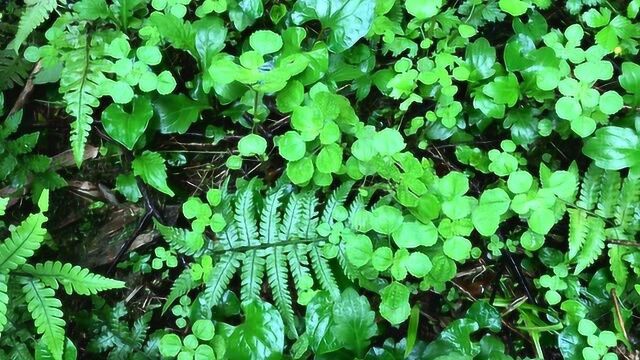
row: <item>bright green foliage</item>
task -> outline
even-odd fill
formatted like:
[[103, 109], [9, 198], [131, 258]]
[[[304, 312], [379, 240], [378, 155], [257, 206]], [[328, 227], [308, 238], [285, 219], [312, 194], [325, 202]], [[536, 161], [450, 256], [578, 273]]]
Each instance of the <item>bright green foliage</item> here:
[[35, 0], [27, 3], [28, 6], [25, 8], [20, 20], [16, 34], [10, 45], [13, 50], [17, 53], [21, 46], [32, 32], [42, 23], [46, 20], [57, 5], [57, 0]]

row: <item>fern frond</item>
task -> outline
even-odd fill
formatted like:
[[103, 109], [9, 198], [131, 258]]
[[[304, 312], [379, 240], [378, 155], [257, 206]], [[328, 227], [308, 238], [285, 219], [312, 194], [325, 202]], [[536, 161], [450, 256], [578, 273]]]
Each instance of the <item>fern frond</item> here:
[[605, 171], [604, 176], [603, 174], [600, 196], [595, 213], [600, 216], [605, 218], [609, 218], [613, 217], [619, 196], [621, 183], [621, 178], [619, 172], [615, 171]]
[[295, 244], [293, 245], [288, 245], [285, 249], [290, 270], [294, 281], [294, 285], [297, 292], [301, 293], [312, 288], [314, 284], [314, 282], [309, 269], [309, 263], [307, 253], [307, 244]]
[[5, 274], [0, 274], [0, 336], [7, 322], [7, 310], [9, 298], [8, 289], [8, 285], [9, 275]]
[[593, 217], [587, 217], [588, 231], [584, 244], [580, 252], [576, 258], [576, 267], [574, 273], [576, 275], [580, 273], [594, 262], [601, 254], [604, 248], [605, 238], [605, 222], [601, 218]]
[[32, 32], [49, 17], [51, 13], [55, 8], [57, 4], [56, 0], [26, 0], [25, 2], [27, 6], [20, 19], [15, 37], [12, 41], [10, 45], [13, 50], [18, 53], [20, 47]]
[[219, 303], [233, 276], [240, 265], [240, 254], [236, 253], [227, 253], [220, 258], [213, 268], [210, 276], [206, 281], [206, 286], [203, 294], [203, 298], [206, 304], [207, 304], [211, 307]]
[[346, 246], [344, 242], [341, 242], [338, 246], [337, 259], [340, 266], [345, 274], [349, 280], [354, 281], [357, 277], [357, 271], [353, 264], [347, 259], [345, 246]]
[[75, 120], [71, 128], [71, 143], [74, 159], [78, 167], [82, 164], [87, 138], [91, 129], [93, 109], [99, 105], [99, 101], [97, 96], [100, 92], [100, 84], [105, 77], [99, 70], [100, 65], [90, 58], [90, 47], [88, 35], [82, 47], [68, 52], [67, 56], [60, 80], [60, 87], [59, 91], [63, 94], [63, 98], [66, 103], [66, 110]]
[[640, 200], [640, 180], [636, 179], [626, 178], [622, 186], [619, 198], [614, 214], [614, 220], [615, 224], [623, 229], [623, 230], [631, 226], [634, 221], [635, 210]]
[[202, 249], [204, 245], [204, 238], [202, 234], [197, 232], [191, 231], [184, 229], [165, 226], [154, 220], [156, 228], [161, 235], [171, 246], [171, 248], [182, 254], [189, 256], [192, 256]]
[[587, 215], [585, 211], [577, 209], [568, 209], [569, 217], [569, 239], [568, 237], [569, 245], [569, 253], [568, 255], [569, 259], [573, 259], [577, 255], [579, 251], [582, 247], [585, 241], [588, 232]]
[[320, 249], [316, 244], [311, 244], [309, 253], [311, 261], [312, 267], [322, 289], [328, 291], [333, 298], [339, 298], [340, 292], [332, 271], [328, 262], [327, 259], [322, 256]]
[[185, 268], [182, 272], [176, 279], [174, 282], [162, 308], [162, 315], [166, 312], [173, 303], [176, 300], [186, 294], [193, 289], [194, 284], [190, 268]]
[[624, 288], [626, 285], [629, 273], [629, 271], [626, 263], [623, 259], [623, 256], [627, 254], [628, 251], [626, 247], [617, 245], [611, 245], [608, 252], [610, 268], [613, 277], [617, 284]]
[[334, 190], [327, 201], [323, 211], [321, 219], [321, 223], [333, 224], [333, 215], [335, 210], [338, 206], [342, 206], [345, 202], [354, 184], [351, 180], [342, 184]]
[[283, 188], [280, 188], [266, 197], [264, 206], [261, 212], [260, 221], [260, 227], [259, 231], [261, 243], [264, 244], [275, 244], [278, 240], [278, 234], [280, 219], [278, 211], [281, 204], [280, 199], [284, 193]]
[[315, 232], [318, 225], [318, 210], [317, 212], [318, 200], [313, 192], [308, 192], [302, 195], [302, 208], [300, 218], [300, 229], [299, 236], [302, 238], [311, 238], [316, 236]]
[[594, 162], [589, 167], [583, 178], [578, 200], [575, 204], [580, 208], [591, 211], [595, 208], [599, 198], [602, 185], [602, 178], [605, 171], [597, 167]]
[[298, 235], [299, 225], [300, 220], [301, 216], [302, 206], [301, 202], [296, 194], [292, 193], [289, 198], [282, 221], [279, 231], [279, 242], [287, 241], [291, 238]]
[[265, 259], [263, 258], [258, 250], [250, 250], [245, 253], [245, 258], [242, 265], [241, 272], [241, 299], [243, 303], [260, 298], [260, 292], [265, 269]]
[[295, 326], [295, 318], [292, 305], [291, 295], [288, 288], [288, 275], [285, 256], [283, 252], [283, 248], [278, 246], [271, 248], [269, 253], [266, 258], [267, 277], [272, 293], [275, 304], [282, 316], [283, 320], [287, 327], [288, 332], [297, 338], [297, 332]]
[[29, 74], [29, 70], [32, 65], [27, 62], [23, 57], [10, 50], [0, 50], [0, 90], [5, 90], [10, 88], [15, 84], [22, 86]]
[[63, 314], [61, 310], [62, 304], [55, 296], [54, 290], [46, 287], [40, 280], [30, 279], [24, 282], [23, 289], [28, 309], [34, 321], [37, 333], [42, 335], [42, 339], [52, 354], [54, 359], [61, 360], [63, 352], [65, 337], [65, 322], [62, 318]]
[[255, 209], [253, 197], [253, 192], [249, 186], [247, 189], [241, 192], [236, 201], [235, 216], [235, 220], [237, 224], [239, 237], [244, 247], [245, 246], [258, 246], [259, 244], [257, 224], [255, 217]]
[[235, 222], [228, 222], [223, 231], [217, 234], [219, 240], [225, 250], [230, 250], [244, 245], [239, 242], [238, 230]]
[[48, 218], [43, 213], [37, 213], [29, 216], [12, 232], [10, 237], [0, 244], [0, 273], [6, 273], [17, 268], [26, 263], [27, 258], [31, 257], [40, 246], [47, 231], [42, 227]]
[[64, 264], [59, 261], [48, 261], [44, 263], [39, 263], [34, 266], [27, 264], [22, 267], [21, 270], [37, 278], [47, 286], [57, 290], [60, 283], [64, 288], [66, 293], [70, 295], [74, 292], [80, 295], [93, 295], [102, 291], [126, 287], [124, 282], [108, 278], [98, 274], [92, 273], [87, 269], [67, 263]]

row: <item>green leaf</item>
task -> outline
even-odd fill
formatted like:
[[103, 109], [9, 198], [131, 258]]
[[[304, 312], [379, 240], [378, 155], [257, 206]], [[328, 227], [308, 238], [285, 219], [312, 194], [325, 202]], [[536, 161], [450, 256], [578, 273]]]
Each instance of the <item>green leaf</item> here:
[[330, 330], [334, 335], [338, 339], [343, 343], [345, 348], [360, 354], [369, 347], [369, 339], [376, 335], [377, 331], [377, 327], [375, 323], [375, 312], [371, 310], [369, 302], [365, 296], [359, 294], [354, 290], [348, 287], [341, 295], [340, 300], [335, 303], [333, 307], [333, 325]]
[[393, 240], [400, 248], [414, 248], [420, 246], [431, 246], [436, 243], [438, 234], [435, 226], [430, 221], [427, 225], [417, 222], [403, 222], [399, 228], [392, 233]]
[[254, 155], [262, 155], [266, 153], [267, 143], [265, 139], [259, 135], [255, 134], [250, 134], [243, 137], [238, 143], [238, 148], [240, 155], [246, 157]]
[[404, 285], [397, 282], [393, 282], [380, 291], [382, 302], [381, 302], [379, 311], [382, 316], [393, 325], [397, 325], [406, 321], [410, 314], [411, 310], [409, 303], [410, 290]]
[[226, 345], [226, 356], [231, 359], [244, 360], [271, 360], [282, 359], [284, 346], [284, 325], [281, 317], [277, 310], [267, 303], [256, 301], [251, 301], [243, 306], [245, 321], [234, 329], [227, 340]]
[[339, 171], [342, 164], [343, 151], [341, 146], [337, 144], [329, 144], [321, 149], [316, 159], [316, 164], [318, 171], [327, 174], [334, 173]]
[[555, 108], [556, 112], [560, 118], [571, 121], [576, 120], [582, 113], [582, 108], [578, 100], [572, 97], [562, 97], [555, 103]]
[[175, 334], [166, 334], [160, 339], [159, 350], [161, 355], [168, 357], [173, 357], [177, 356], [180, 352], [182, 348], [182, 342], [179, 336]]
[[139, 60], [148, 65], [159, 65], [162, 59], [162, 54], [157, 46], [142, 46], [136, 49], [136, 55]]
[[516, 77], [513, 73], [510, 73], [506, 76], [500, 76], [495, 78], [494, 81], [484, 86], [483, 91], [484, 94], [492, 98], [496, 104], [504, 104], [510, 107], [514, 106], [519, 98], [520, 92], [518, 81]]
[[62, 318], [63, 314], [61, 310], [62, 304], [55, 296], [54, 289], [46, 288], [43, 283], [37, 280], [29, 280], [24, 282], [23, 291], [29, 312], [34, 320], [37, 333], [42, 335], [42, 340], [56, 360], [61, 360], [63, 355], [65, 338], [65, 322]]
[[212, 321], [208, 319], [200, 319], [196, 320], [192, 327], [192, 332], [198, 339], [206, 341], [210, 341], [214, 337], [215, 333], [215, 329], [214, 325]]
[[481, 328], [487, 328], [493, 332], [498, 332], [501, 330], [502, 322], [500, 313], [492, 306], [486, 301], [475, 301], [469, 309], [466, 314], [466, 318], [471, 319], [476, 321]]
[[459, 262], [463, 262], [470, 257], [471, 250], [472, 246], [471, 242], [467, 239], [460, 236], [456, 236], [446, 239], [443, 245], [443, 250], [444, 254], [450, 258]]
[[200, 112], [209, 107], [207, 105], [193, 100], [183, 94], [177, 95], [168, 95], [160, 97], [154, 102], [153, 106], [159, 117], [160, 121], [160, 131], [165, 134], [176, 133], [182, 134], [186, 132], [191, 124], [198, 120]]
[[370, 238], [365, 235], [361, 234], [346, 237], [346, 250], [345, 250], [347, 258], [353, 265], [357, 267], [361, 267], [365, 265], [372, 259], [373, 255], [373, 245]]
[[500, 8], [504, 11], [515, 17], [520, 16], [526, 13], [530, 5], [529, 3], [524, 1], [518, 0], [500, 0], [499, 3]]
[[278, 137], [277, 142], [278, 150], [281, 156], [285, 159], [289, 161], [295, 161], [299, 160], [303, 158], [306, 152], [306, 144], [302, 137], [297, 132], [293, 131], [287, 131], [283, 136]]
[[373, 219], [372, 224], [375, 231], [381, 234], [388, 235], [399, 229], [403, 222], [402, 212], [398, 209], [394, 207], [386, 205], [383, 205], [373, 210]]
[[631, 129], [613, 126], [608, 126], [597, 130], [594, 136], [588, 139], [582, 150], [585, 155], [595, 160], [597, 166], [609, 170], [618, 170], [629, 167], [635, 167], [640, 165], [640, 139], [637, 133]]
[[102, 123], [108, 135], [131, 151], [140, 137], [144, 133], [153, 114], [153, 109], [150, 100], [146, 97], [138, 97], [133, 101], [131, 113], [127, 113], [122, 106], [115, 104], [108, 106], [102, 114]]
[[535, 232], [542, 235], [546, 235], [551, 229], [555, 223], [555, 215], [553, 211], [549, 209], [545, 208], [539, 208], [533, 210], [528, 220], [529, 227]]
[[295, 3], [291, 17], [296, 26], [312, 20], [319, 20], [324, 31], [330, 31], [328, 42], [328, 47], [330, 51], [337, 53], [342, 52], [350, 48], [361, 38], [367, 34], [373, 22], [374, 15], [375, 1], [367, 0], [299, 0]]
[[242, 31], [253, 24], [256, 20], [262, 16], [264, 11], [264, 6], [261, 0], [227, 0], [229, 12], [229, 16], [237, 30]]
[[62, 284], [66, 293], [70, 295], [74, 292], [81, 295], [93, 295], [106, 290], [121, 288], [125, 286], [124, 282], [107, 278], [98, 274], [92, 273], [87, 269], [67, 263], [64, 264], [59, 261], [46, 261], [48, 262], [35, 264], [35, 266], [28, 264], [22, 267], [23, 271], [39, 279], [43, 284], [56, 290]]
[[408, 0], [404, 3], [408, 13], [412, 15], [418, 19], [423, 20], [430, 18], [438, 14], [443, 4], [442, 0]]
[[30, 215], [18, 226], [11, 231], [11, 235], [0, 244], [0, 273], [7, 273], [12, 270], [16, 269], [27, 262], [27, 261], [41, 245], [47, 231], [42, 227], [47, 220], [46, 216], [40, 213]]
[[262, 55], [265, 55], [277, 52], [282, 48], [283, 44], [282, 38], [277, 34], [271, 31], [267, 30], [262, 30], [254, 32], [249, 39], [250, 45], [253, 49]]
[[624, 105], [623, 98], [615, 91], [610, 90], [606, 92], [600, 96], [599, 103], [599, 110], [608, 115], [612, 115], [616, 113], [622, 109]]
[[163, 158], [158, 153], [146, 150], [139, 156], [138, 156], [133, 160], [132, 165], [133, 172], [135, 176], [140, 176], [143, 181], [158, 190], [170, 196], [174, 196], [173, 191], [168, 186], [166, 180], [167, 178], [165, 162]]
[[531, 187], [533, 183], [533, 179], [532, 175], [528, 172], [524, 171], [515, 171], [510, 174], [507, 183], [509, 190], [515, 194], [523, 193], [528, 191]]
[[301, 185], [307, 183], [313, 177], [314, 171], [314, 165], [312, 160], [308, 157], [304, 157], [301, 159], [296, 161], [288, 162], [286, 169], [286, 173], [288, 177], [294, 184]]

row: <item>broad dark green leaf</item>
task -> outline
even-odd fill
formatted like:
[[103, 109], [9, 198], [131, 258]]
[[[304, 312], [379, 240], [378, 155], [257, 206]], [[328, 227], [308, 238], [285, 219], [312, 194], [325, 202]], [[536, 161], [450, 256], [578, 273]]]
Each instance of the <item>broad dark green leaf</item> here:
[[584, 154], [593, 159], [599, 167], [604, 169], [617, 170], [640, 165], [640, 138], [636, 132], [631, 129], [613, 126], [607, 126], [596, 131], [595, 136], [588, 140], [582, 150]]
[[153, 109], [150, 100], [146, 97], [137, 97], [132, 104], [132, 109], [130, 113], [126, 112], [123, 106], [115, 104], [111, 104], [102, 114], [102, 123], [108, 135], [128, 149], [132, 151], [137, 141], [146, 129], [150, 119], [153, 115]]
[[277, 310], [272, 306], [265, 302], [252, 301], [244, 306], [245, 321], [240, 325], [235, 328], [227, 340], [226, 346], [227, 350], [226, 355], [229, 359], [246, 360], [277, 360], [283, 358], [284, 340], [284, 325], [281, 317]]
[[191, 124], [198, 120], [200, 112], [208, 108], [208, 105], [191, 99], [184, 94], [172, 95], [161, 96], [154, 103], [154, 108], [160, 119], [160, 131], [165, 134], [176, 133], [185, 133]]
[[338, 53], [350, 48], [360, 39], [366, 35], [373, 21], [374, 10], [376, 2], [372, 0], [298, 0], [295, 4], [291, 16], [295, 24], [299, 25], [312, 20], [319, 20], [322, 26], [323, 32], [329, 31], [328, 40], [328, 48], [333, 52]]

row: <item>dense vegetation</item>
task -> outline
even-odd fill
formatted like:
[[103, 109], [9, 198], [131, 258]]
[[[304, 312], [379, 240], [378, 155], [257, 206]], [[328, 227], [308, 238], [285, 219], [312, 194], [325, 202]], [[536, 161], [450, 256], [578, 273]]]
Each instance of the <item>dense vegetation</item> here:
[[310, 359], [438, 359], [639, 359], [640, 338], [640, 87], [640, 0], [23, 0], [5, 0], [0, 11], [0, 233], [0, 359], [220, 359], [243, 360]]

